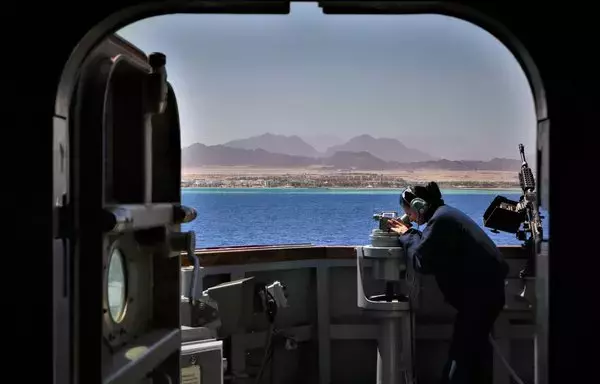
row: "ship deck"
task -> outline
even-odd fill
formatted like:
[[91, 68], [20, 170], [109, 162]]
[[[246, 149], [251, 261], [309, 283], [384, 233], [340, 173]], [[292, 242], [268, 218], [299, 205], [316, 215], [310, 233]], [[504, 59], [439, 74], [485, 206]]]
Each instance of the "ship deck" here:
[[[277, 316], [275, 325], [281, 332], [297, 341], [298, 349], [288, 350], [282, 345], [275, 345], [272, 366], [267, 372], [263, 382], [280, 383], [374, 383], [376, 376], [376, 345], [377, 329], [374, 320], [363, 315], [357, 305], [356, 256], [354, 247], [328, 247], [299, 245], [294, 246], [240, 247], [198, 250], [195, 255], [201, 259], [203, 289], [225, 282], [251, 276], [262, 282], [278, 280], [287, 285], [290, 307], [282, 309]], [[518, 246], [502, 246], [501, 250], [511, 269], [506, 281], [506, 306], [495, 324], [493, 335], [505, 358], [525, 382], [532, 382], [534, 373], [534, 342], [535, 317], [533, 303], [518, 297], [522, 287], [518, 274], [526, 259], [525, 250]], [[420, 384], [437, 383], [445, 360], [451, 336], [454, 310], [445, 303], [431, 276], [423, 276], [415, 310], [416, 322], [416, 373]], [[236, 383], [254, 382], [249, 379], [256, 375], [262, 356], [268, 325], [265, 317], [257, 316], [249, 321], [245, 330], [226, 339], [224, 347], [228, 368], [228, 378], [235, 378]], [[494, 384], [511, 384], [511, 378], [496, 354], [494, 360]], [[183, 258], [182, 290], [189, 278], [187, 259]], [[528, 294], [533, 294], [534, 284], [528, 284]]]

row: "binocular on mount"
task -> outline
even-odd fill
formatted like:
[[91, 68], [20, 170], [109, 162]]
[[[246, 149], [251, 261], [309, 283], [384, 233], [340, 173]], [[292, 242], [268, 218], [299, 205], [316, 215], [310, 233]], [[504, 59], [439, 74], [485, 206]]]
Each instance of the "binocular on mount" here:
[[383, 212], [373, 215], [373, 219], [379, 222], [379, 229], [383, 231], [389, 230], [387, 223], [390, 219], [398, 220], [405, 224], [406, 226], [411, 227], [412, 225], [409, 216], [405, 214], [398, 218], [397, 213], [392, 211], [390, 212]]

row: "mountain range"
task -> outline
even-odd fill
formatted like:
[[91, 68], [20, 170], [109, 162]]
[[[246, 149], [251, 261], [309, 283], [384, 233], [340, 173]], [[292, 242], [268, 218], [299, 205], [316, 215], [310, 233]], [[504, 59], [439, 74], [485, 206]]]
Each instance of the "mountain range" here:
[[289, 168], [313, 166], [336, 169], [377, 170], [416, 170], [421, 169], [475, 171], [518, 171], [522, 162], [517, 159], [495, 158], [488, 161], [465, 160], [455, 161], [438, 158], [421, 150], [407, 147], [397, 139], [389, 138], [375, 138], [366, 134], [354, 137], [342, 144], [334, 145], [321, 152], [297, 135], [287, 136], [268, 133], [262, 135], [230, 141], [224, 144], [208, 146], [198, 142], [182, 149], [182, 168], [196, 168], [204, 166], [249, 166], [271, 168]]

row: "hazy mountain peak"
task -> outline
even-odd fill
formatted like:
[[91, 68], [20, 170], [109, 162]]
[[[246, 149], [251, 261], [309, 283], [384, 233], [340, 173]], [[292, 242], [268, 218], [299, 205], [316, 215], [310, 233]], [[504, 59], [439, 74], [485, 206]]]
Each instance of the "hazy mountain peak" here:
[[295, 156], [318, 156], [318, 151], [299, 137], [295, 135], [289, 136], [274, 134], [268, 132], [263, 134], [243, 139], [232, 140], [224, 144], [225, 146], [233, 148], [254, 150], [255, 149], [261, 149], [272, 153], [285, 154]]
[[330, 156], [338, 151], [360, 152], [367, 152], [383, 160], [404, 163], [410, 162], [435, 160], [435, 157], [417, 149], [408, 148], [398, 140], [393, 138], [375, 138], [368, 134], [363, 134], [352, 138], [344, 144], [330, 147], [325, 154]]

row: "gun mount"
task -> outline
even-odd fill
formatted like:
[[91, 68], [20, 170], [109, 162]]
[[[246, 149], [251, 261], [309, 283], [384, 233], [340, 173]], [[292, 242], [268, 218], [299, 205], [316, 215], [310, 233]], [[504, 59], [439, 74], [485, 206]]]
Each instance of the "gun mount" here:
[[506, 198], [502, 196], [496, 196], [483, 215], [484, 226], [491, 229], [495, 233], [503, 232], [514, 233], [517, 239], [523, 242], [523, 246], [530, 250], [529, 257], [519, 275], [523, 282], [523, 289], [519, 296], [527, 299], [527, 277], [534, 277], [534, 268], [535, 255], [540, 252], [543, 236], [542, 217], [539, 211], [537, 195], [535, 188], [536, 184], [533, 173], [526, 160], [523, 144], [519, 144], [519, 150], [522, 163], [518, 176], [522, 193], [518, 202]]
[[483, 215], [484, 226], [491, 229], [497, 233], [501, 231], [509, 233], [514, 233], [519, 240], [538, 249], [543, 236], [542, 224], [541, 219], [543, 218], [539, 213], [535, 188], [536, 185], [533, 173], [526, 160], [524, 152], [524, 146], [519, 143], [519, 149], [522, 162], [521, 169], [518, 175], [522, 194], [519, 201], [514, 201], [502, 196], [496, 196]]

